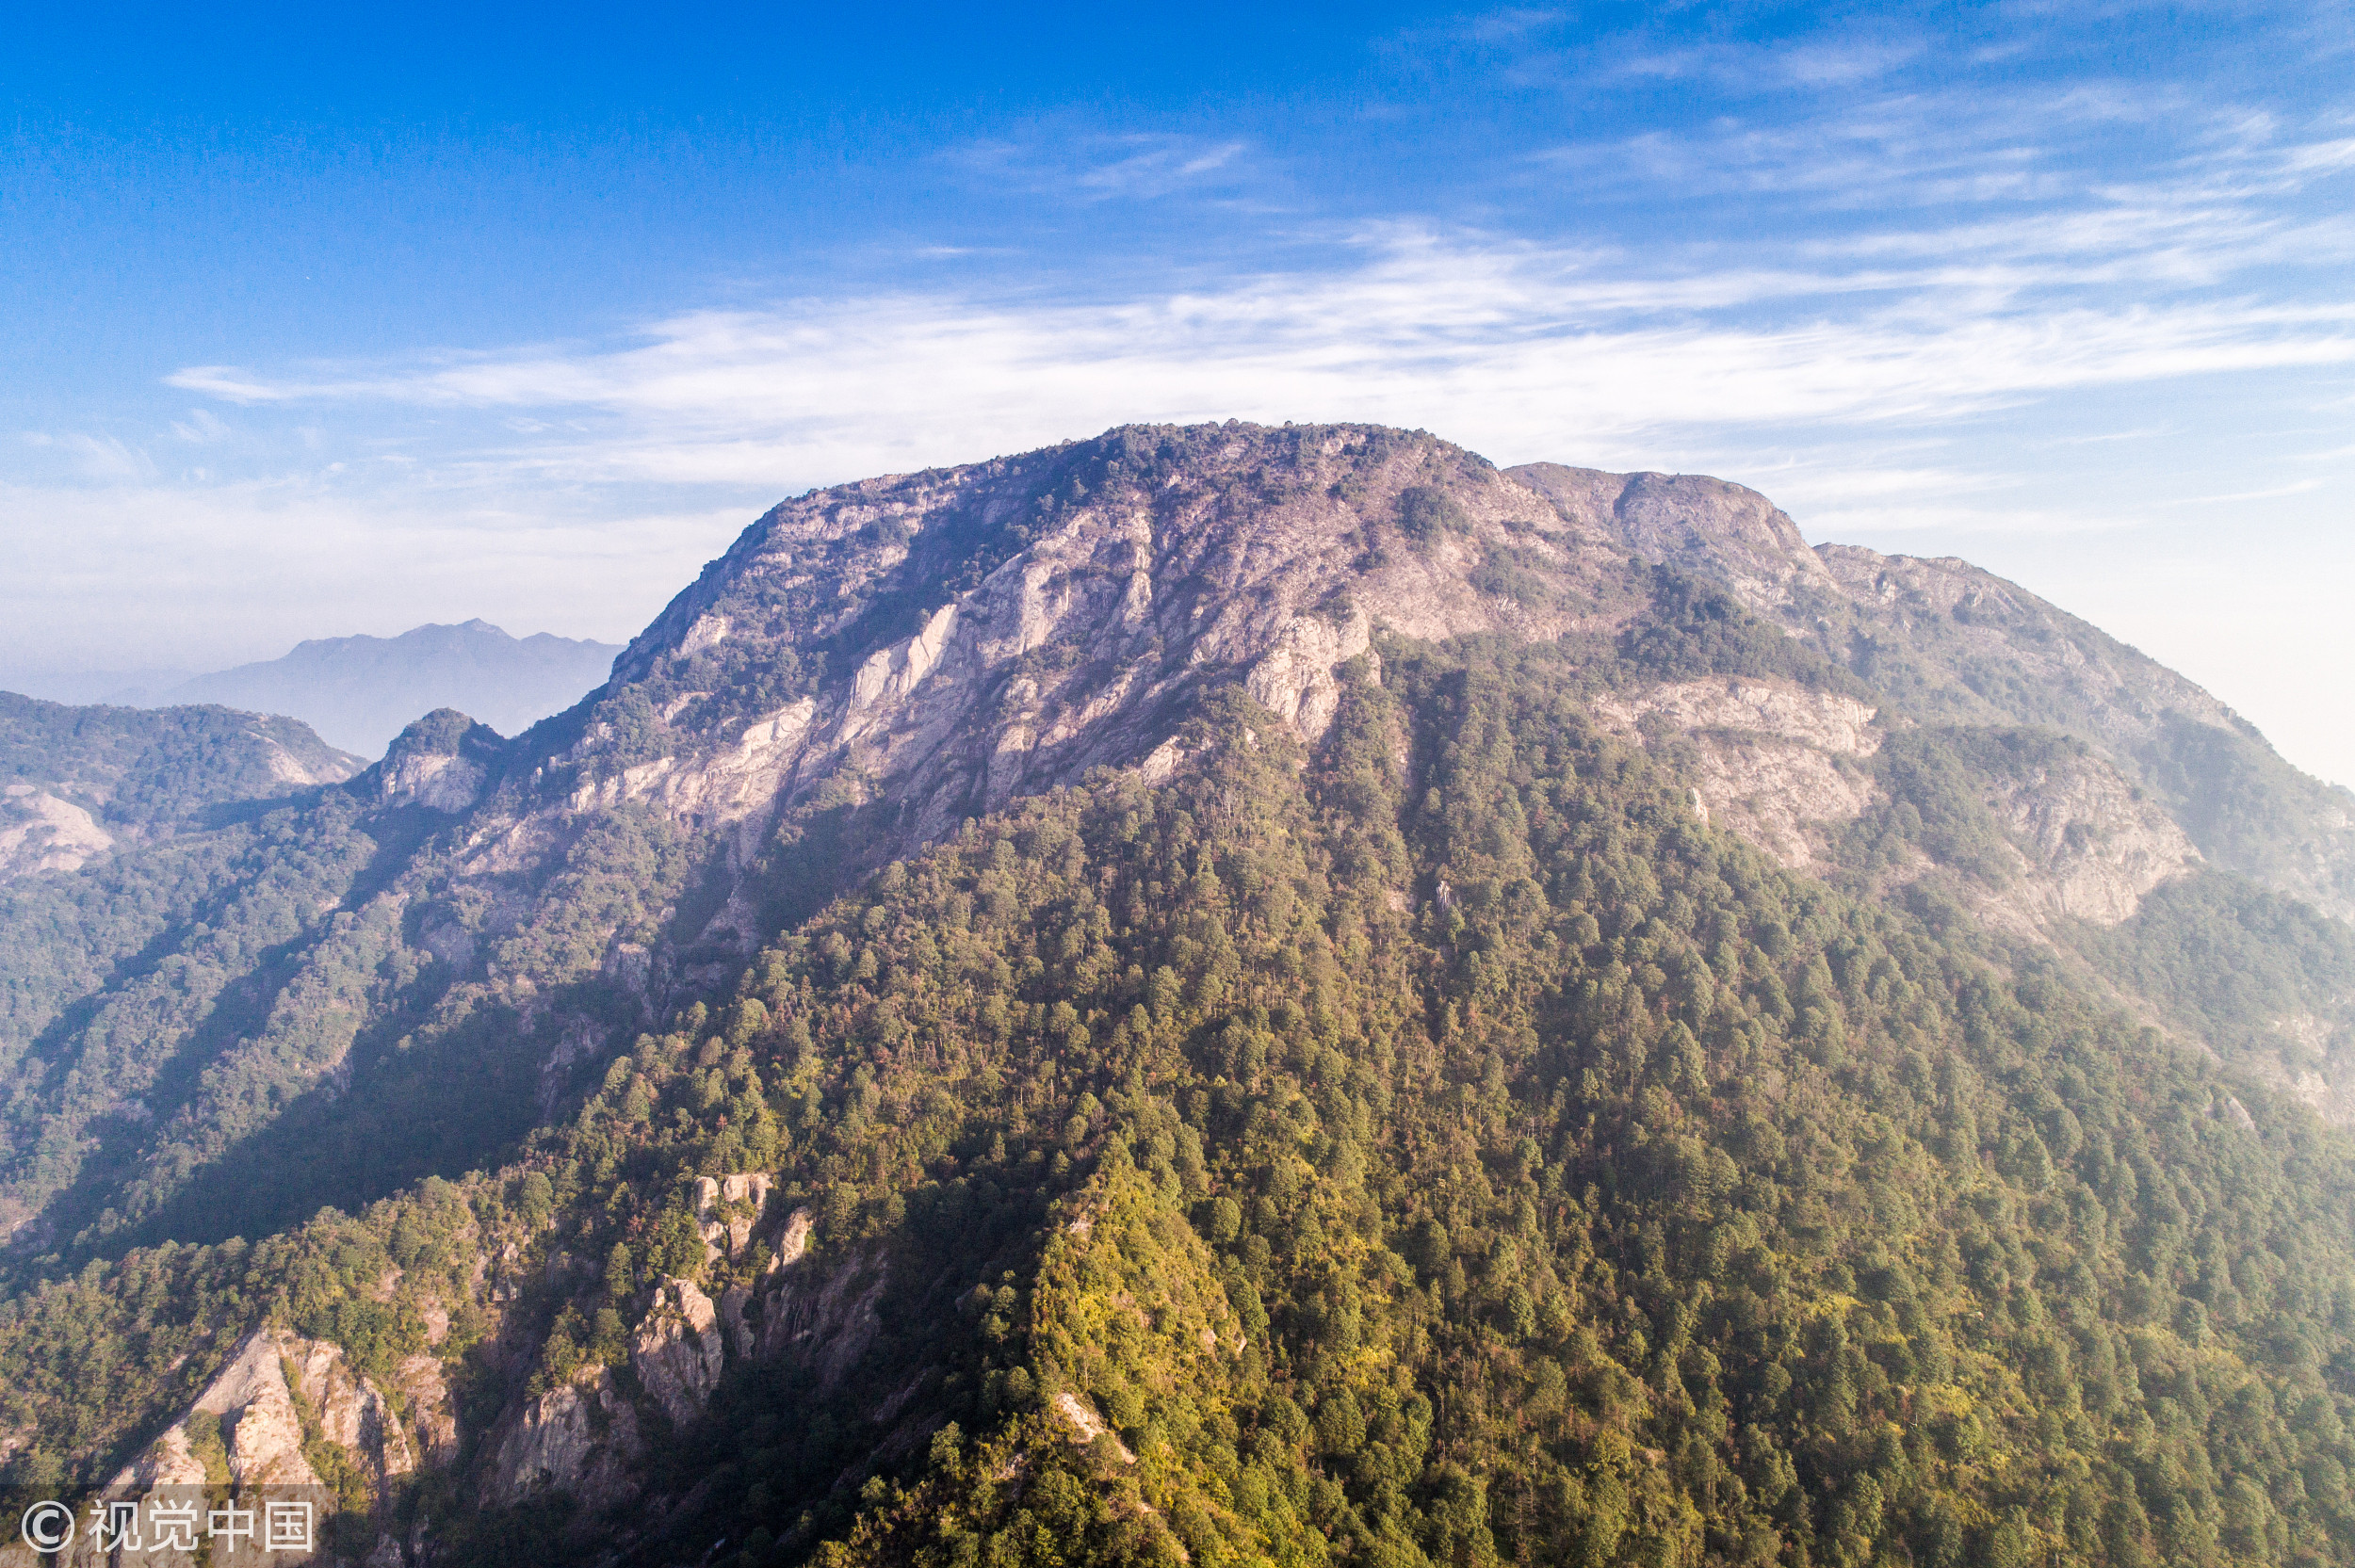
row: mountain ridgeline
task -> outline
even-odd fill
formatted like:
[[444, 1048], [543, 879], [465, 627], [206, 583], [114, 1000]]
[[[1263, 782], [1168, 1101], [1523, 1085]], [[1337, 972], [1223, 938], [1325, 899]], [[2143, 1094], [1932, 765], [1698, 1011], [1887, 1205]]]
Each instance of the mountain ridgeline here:
[[379, 756], [408, 721], [430, 707], [456, 705], [497, 730], [512, 733], [568, 706], [583, 692], [603, 683], [618, 647], [540, 633], [518, 639], [478, 618], [460, 624], [426, 624], [391, 638], [361, 636], [306, 640], [280, 658], [193, 677], [165, 691], [159, 700], [176, 704], [209, 703], [296, 716], [336, 743], [367, 756]]
[[[323, 1555], [350, 1563], [1161, 1564], [2239, 1564], [2355, 1560], [2355, 800], [2295, 772], [2213, 697], [2090, 627], [1969, 565], [1809, 546], [1762, 496], [1710, 478], [1494, 465], [1421, 431], [1238, 425], [1127, 428], [1039, 453], [812, 492], [763, 516], [615, 660], [608, 685], [514, 738], [451, 710], [412, 723], [374, 767], [237, 786], [69, 853], [41, 827], [1, 890], [0, 1450], [12, 1508], [100, 1488], [324, 1486], [342, 1502]], [[42, 706], [7, 757], [42, 800], [136, 775], [105, 721]]]

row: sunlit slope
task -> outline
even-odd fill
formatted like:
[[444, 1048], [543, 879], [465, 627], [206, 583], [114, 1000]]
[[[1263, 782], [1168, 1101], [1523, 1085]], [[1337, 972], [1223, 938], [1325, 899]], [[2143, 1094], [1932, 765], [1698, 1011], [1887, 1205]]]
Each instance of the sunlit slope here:
[[[2344, 1151], [2290, 1105], [2224, 1084], [2209, 1065], [2038, 973], [2006, 978], [1916, 922], [1794, 878], [1693, 815], [1681, 790], [1584, 719], [1568, 661], [1544, 650], [1460, 656], [1391, 645], [1381, 688], [1357, 678], [1314, 756], [1247, 702], [1223, 703], [1184, 732], [1189, 766], [1159, 789], [1115, 774], [991, 817], [777, 941], [727, 1004], [646, 1039], [519, 1164], [248, 1251], [153, 1254], [27, 1302], [8, 1338], [16, 1423], [66, 1433], [84, 1397], [57, 1356], [108, 1345], [129, 1373], [175, 1345], [224, 1349], [254, 1313], [395, 1378], [409, 1358], [439, 1361], [461, 1432], [441, 1482], [386, 1489], [462, 1560], [556, 1560], [591, 1544], [660, 1562], [726, 1541], [755, 1560], [2149, 1560], [2348, 1556], [2341, 1366], [2355, 1301]], [[106, 1470], [201, 1373], [159, 1383], [83, 1463]], [[720, 1185], [732, 1170], [767, 1178], [739, 1237]]]
[[[2049, 714], [1985, 698], [1930, 631], [1876, 663], [1793, 613], [1838, 573], [1758, 495], [1716, 481], [1589, 474], [1537, 486], [1419, 432], [1226, 426], [1152, 430], [813, 493], [766, 515], [624, 655], [610, 687], [517, 738], [436, 711], [350, 784], [176, 828], [175, 859], [36, 870], [41, 910], [148, 911], [128, 937], [54, 919], [4, 954], [27, 1026], [11, 1111], [0, 1430], [14, 1496], [175, 1473], [314, 1474], [346, 1499], [335, 1550], [382, 1561], [977, 1560], [2336, 1561], [2350, 1555], [2343, 1406], [2354, 1315], [2345, 1120], [2355, 951], [2322, 890], [2243, 859], [2138, 763], [2087, 686]], [[2335, 842], [2276, 812], [2262, 832], [2328, 869]], [[213, 1419], [265, 1395], [304, 1420]]]

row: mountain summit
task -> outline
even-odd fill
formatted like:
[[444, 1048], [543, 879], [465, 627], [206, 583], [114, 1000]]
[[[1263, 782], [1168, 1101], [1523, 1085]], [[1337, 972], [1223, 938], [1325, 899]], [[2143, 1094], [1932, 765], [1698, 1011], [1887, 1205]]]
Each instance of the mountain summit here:
[[87, 867], [35, 867], [0, 891], [8, 1103], [0, 1398], [13, 1495], [296, 1479], [337, 1495], [331, 1556], [367, 1562], [1499, 1564], [2355, 1561], [2355, 834], [2343, 796], [2296, 773], [2214, 698], [2083, 622], [1968, 565], [1808, 545], [1764, 496], [1715, 478], [1494, 464], [1421, 431], [1229, 425], [1124, 428], [1037, 453], [814, 491], [764, 515], [627, 647], [583, 702], [511, 737], [454, 708], [418, 718], [359, 776]]
[[283, 657], [194, 677], [170, 689], [160, 700], [172, 704], [209, 703], [300, 718], [334, 744], [367, 756], [378, 756], [409, 719], [430, 707], [462, 706], [496, 729], [512, 734], [570, 705], [604, 681], [618, 647], [540, 633], [519, 639], [479, 618], [455, 625], [427, 624], [391, 638], [356, 636], [302, 641]]
[[1837, 545], [1810, 550], [1788, 517], [1753, 491], [1701, 477], [1605, 474], [1542, 463], [1503, 471], [1435, 439], [1374, 428], [1128, 429], [1020, 458], [841, 486], [784, 504], [754, 525], [624, 652], [581, 736], [552, 762], [607, 801], [642, 800], [694, 825], [755, 822], [750, 845], [820, 793], [881, 819], [869, 855], [908, 849], [1017, 796], [1078, 781], [1094, 765], [1145, 765], [1200, 693], [1234, 682], [1312, 742], [1335, 711], [1340, 669], [1372, 649], [1374, 636], [1610, 641], [1654, 607], [1656, 563], [1709, 586], [1796, 644], [1788, 658], [1846, 671], [1902, 703], [1902, 723], [2042, 727], [2082, 741], [2129, 791], [2148, 792], [2198, 851], [2345, 918], [2355, 914], [2355, 828], [2346, 797], [2283, 765], [2245, 722], [2196, 686], [2024, 591], [1957, 560], [1921, 561]]

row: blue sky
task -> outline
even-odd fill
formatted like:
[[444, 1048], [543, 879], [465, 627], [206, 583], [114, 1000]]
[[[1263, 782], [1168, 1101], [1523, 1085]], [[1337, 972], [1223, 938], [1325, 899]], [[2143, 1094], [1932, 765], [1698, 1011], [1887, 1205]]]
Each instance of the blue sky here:
[[1765, 490], [1814, 538], [1973, 558], [2015, 577], [2202, 680], [2323, 776], [2355, 783], [2355, 28], [2344, 5], [2165, 6], [1918, 7], [729, 8], [258, 10], [24, 9], [0, 69], [0, 681], [269, 657], [298, 639], [485, 616], [512, 629], [624, 639], [768, 503], [811, 485], [1015, 450], [1142, 418], [1374, 419], [1434, 429], [1496, 458], [1716, 473]]

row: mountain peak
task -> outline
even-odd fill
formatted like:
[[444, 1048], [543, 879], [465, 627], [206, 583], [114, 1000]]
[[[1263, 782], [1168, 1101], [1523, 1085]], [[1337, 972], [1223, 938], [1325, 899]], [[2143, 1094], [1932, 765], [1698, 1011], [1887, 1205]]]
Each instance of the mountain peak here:
[[391, 744], [377, 769], [377, 795], [382, 804], [416, 804], [446, 813], [459, 812], [473, 804], [505, 744], [495, 731], [453, 708], [444, 706], [408, 724]]
[[1376, 629], [1426, 639], [1498, 632], [1543, 639], [1616, 628], [1647, 592], [1614, 541], [1477, 456], [1425, 433], [1358, 426], [1265, 426], [1127, 427], [1039, 452], [820, 490], [779, 505], [751, 527], [616, 660], [614, 683], [558, 763], [587, 799], [658, 800], [706, 824], [743, 823], [750, 841], [842, 780], [894, 818], [877, 844], [911, 848], [1016, 797], [1079, 780], [1091, 767], [1139, 765], [1166, 742], [1199, 693], [1236, 681], [1306, 738], [1322, 733], [1338, 703], [1340, 667], [1370, 652]]
[[1762, 494], [1739, 484], [1709, 477], [1642, 472], [1619, 475], [1539, 461], [1508, 469], [1509, 476], [1548, 497], [1566, 516], [1610, 534], [1644, 558], [1726, 582], [1747, 601], [1787, 605], [1803, 587], [1829, 589], [1830, 576], [1805, 542], [1795, 523]]
[[283, 657], [193, 678], [165, 695], [172, 702], [209, 702], [302, 718], [336, 743], [367, 755], [379, 753], [415, 715], [451, 704], [484, 714], [495, 727], [512, 734], [571, 705], [606, 680], [617, 646], [539, 634], [520, 639], [477, 617], [459, 623], [428, 623], [389, 638], [362, 635], [304, 640]]
[[[355, 788], [278, 792], [193, 832], [65, 868], [104, 814], [0, 778], [29, 867], [0, 903], [0, 1064], [15, 1063], [0, 1201], [0, 1416], [14, 1509], [99, 1479], [319, 1476], [345, 1504], [333, 1539], [384, 1563], [508, 1563], [518, 1551], [778, 1568], [1064, 1559], [1093, 1563], [1656, 1561], [2351, 1560], [2336, 1479], [2355, 1462], [2320, 1370], [2355, 1365], [2342, 1155], [2307, 1108], [2355, 1123], [2355, 936], [2312, 905], [2347, 883], [2347, 814], [2190, 685], [2015, 586], [1962, 565], [1805, 545], [1764, 496], [1712, 478], [1493, 464], [1417, 430], [1228, 425], [1127, 428], [1034, 453], [813, 491], [765, 514], [560, 718], [509, 741], [447, 700], [422, 704]], [[247, 777], [281, 721], [183, 708], [189, 735], [121, 778]], [[92, 781], [133, 738], [102, 709], [22, 712], [22, 763], [83, 759]]]
[[[1171, 739], [1202, 693], [1237, 684], [1307, 740], [1320, 736], [1335, 710], [1343, 665], [1372, 655], [1377, 633], [1433, 641], [1475, 635], [1607, 643], [1653, 603], [1652, 563], [1720, 588], [1834, 667], [1888, 657], [1892, 601], [1855, 580], [1870, 560], [1899, 576], [1941, 570], [1857, 551], [1827, 559], [1765, 495], [1720, 478], [1529, 464], [1507, 471], [1429, 433], [1359, 425], [1263, 426], [1131, 426], [1034, 452], [828, 487], [785, 501], [755, 523], [622, 654], [601, 697], [547, 736], [543, 779], [582, 803], [642, 800], [732, 842], [729, 864], [746, 871], [815, 810], [856, 809], [870, 859], [902, 854], [1020, 796], [1079, 782], [1094, 767], [1169, 767]], [[1973, 653], [1911, 639], [1941, 664], [1903, 688], [1908, 701], [1977, 701], [1974, 721], [2054, 722], [2093, 738], [2115, 704], [2091, 691], [2070, 706], [2065, 681], [2029, 704], [1973, 694], [1957, 658], [2047, 659], [2065, 616], [1980, 573], [1973, 602], [2029, 606], [2016, 631], [1974, 632]], [[2133, 782], [2168, 710], [2209, 731], [2194, 687], [2126, 649], [2110, 650], [2106, 688], [2150, 691], [2144, 736], [2104, 736]], [[731, 897], [710, 929], [739, 947], [755, 941], [764, 904]], [[2334, 908], [2353, 849], [2298, 884]], [[2233, 767], [2279, 767], [2254, 752]]]

